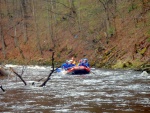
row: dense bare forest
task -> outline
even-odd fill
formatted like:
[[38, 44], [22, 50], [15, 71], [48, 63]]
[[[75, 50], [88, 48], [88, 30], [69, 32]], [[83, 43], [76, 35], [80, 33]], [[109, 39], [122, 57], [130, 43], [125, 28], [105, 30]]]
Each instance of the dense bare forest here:
[[137, 67], [143, 64], [149, 65], [150, 55], [150, 0], [0, 0], [0, 42], [1, 40], [0, 49], [0, 63], [29, 64], [36, 64], [49, 65], [51, 61], [51, 54], [50, 50], [55, 51], [55, 62], [61, 63], [73, 56], [75, 57], [77, 61], [81, 58], [85, 57], [89, 59], [91, 66], [100, 67], [118, 68], [127, 67]]

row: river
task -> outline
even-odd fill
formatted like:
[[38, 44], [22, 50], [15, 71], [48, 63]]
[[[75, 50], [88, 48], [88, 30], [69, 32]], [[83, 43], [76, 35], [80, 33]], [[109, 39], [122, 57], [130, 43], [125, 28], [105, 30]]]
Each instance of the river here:
[[26, 87], [23, 83], [19, 78], [15, 76], [6, 78], [0, 80], [0, 83], [6, 91], [4, 93], [0, 88], [0, 112], [18, 112], [16, 113], [24, 112], [35, 113], [33, 112], [44, 113], [133, 113], [139, 113], [143, 112], [146, 113], [150, 113], [150, 74], [143, 72], [139, 72], [131, 70], [117, 70], [95, 69], [93, 68], [91, 73], [87, 75], [63, 75], [60, 73], [55, 73], [51, 76], [51, 80], [49, 80], [45, 87], [39, 87], [43, 82], [44, 79], [38, 82], [41, 78], [46, 78], [50, 72], [50, 67], [38, 66], [24, 66], [10, 65], [5, 66], [8, 67], [13, 67], [16, 72], [20, 74], [23, 68], [24, 72], [22, 76], [27, 83]]

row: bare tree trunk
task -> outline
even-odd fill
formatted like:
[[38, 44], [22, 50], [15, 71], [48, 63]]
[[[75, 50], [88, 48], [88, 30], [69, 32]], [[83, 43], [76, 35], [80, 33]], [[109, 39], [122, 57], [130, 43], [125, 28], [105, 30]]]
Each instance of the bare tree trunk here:
[[16, 25], [14, 25], [14, 41], [15, 47], [18, 47], [18, 40], [16, 34], [17, 34], [16, 31], [17, 33], [16, 29]]
[[118, 34], [117, 31], [116, 21], [117, 9], [117, 4], [116, 0], [113, 1], [114, 6], [114, 10], [113, 17], [114, 26], [115, 30], [114, 28], [115, 32], [115, 34], [116, 38]]
[[7, 12], [7, 16], [10, 18], [11, 18], [11, 14], [9, 9], [10, 9], [8, 4], [9, 4], [7, 0], [3, 0], [5, 1], [5, 4]]
[[0, 30], [1, 36], [0, 34], [1, 37], [2, 49], [3, 54], [5, 59], [6, 59], [6, 46], [4, 38], [3, 30], [3, 26], [1, 24], [1, 32]]
[[55, 38], [54, 34], [55, 36], [54, 31], [54, 26], [56, 23], [56, 21], [55, 14], [54, 14], [51, 12], [49, 11], [54, 11], [53, 0], [50, 0], [50, 4], [48, 6], [48, 16], [49, 14], [48, 19], [49, 23], [48, 21], [49, 25], [49, 29], [50, 37], [52, 44], [52, 46], [50, 47], [55, 48], [55, 45], [56, 47], [54, 36]]
[[106, 7], [105, 11], [106, 15], [106, 24], [108, 36], [109, 38], [110, 36], [109, 32], [110, 28], [110, 21], [108, 7], [109, 9], [108, 3], [106, 3]]
[[118, 1], [114, 0], [114, 4], [115, 12], [117, 12], [117, 2]]
[[[76, 7], [77, 8], [75, 5], [75, 0], [68, 0], [70, 9], [69, 16], [70, 17], [68, 21], [69, 21], [68, 24], [70, 33], [75, 37], [77, 37], [77, 32], [79, 32], [80, 34], [81, 29], [81, 25], [80, 27], [81, 22], [80, 19], [81, 21], [80, 10], [78, 13], [77, 11]], [[72, 30], [75, 29], [75, 31], [74, 32], [70, 31]], [[79, 4], [78, 5], [80, 6], [80, 1], [78, 2]], [[73, 29], [70, 29], [70, 27], [73, 27]]]
[[48, 17], [47, 15], [48, 28], [48, 36], [50, 37], [49, 45], [48, 43], [49, 49], [51, 45], [50, 44], [52, 44], [50, 34], [51, 36], [50, 23], [50, 11], [49, 0], [47, 0], [47, 13]]
[[35, 0], [32, 0], [33, 9], [33, 13], [35, 25], [36, 33], [37, 44], [38, 50], [39, 50], [41, 55], [43, 54], [42, 49], [40, 43], [39, 30], [37, 19], [37, 17], [35, 7]]
[[[56, 0], [51, 0], [51, 7], [53, 8], [51, 8], [54, 12], [56, 9]], [[57, 14], [53, 13], [53, 19], [55, 26], [56, 24], [57, 21], [56, 20], [56, 15]]]
[[[79, 10], [77, 14], [79, 15], [77, 17], [79, 18], [77, 20], [79, 32], [81, 32], [82, 28], [81, 27], [81, 11], [78, 9]], [[80, 5], [80, 0], [79, 2], [79, 6], [77, 7], [80, 7], [81, 3]]]
[[16, 47], [17, 47], [22, 58], [25, 59], [23, 52], [20, 47], [17, 36], [17, 29], [15, 24], [14, 29], [14, 37], [16, 45]]
[[13, 19], [14, 32], [14, 38], [13, 36], [14, 40], [14, 44], [16, 48], [18, 45], [18, 40], [16, 36], [16, 22], [14, 21], [16, 17], [16, 13], [15, 15], [16, 12], [15, 12], [17, 8], [16, 1], [17, 0], [13, 0], [13, 16], [14, 14]]
[[23, 18], [23, 29], [24, 33], [23, 31], [24, 37], [24, 43], [26, 44], [28, 40], [28, 35], [27, 28], [27, 24]]
[[98, 1], [103, 5], [105, 11], [105, 15], [106, 25], [106, 29], [107, 37], [106, 41], [108, 44], [108, 39], [110, 36], [109, 32], [110, 28], [110, 21], [108, 7], [108, 1], [106, 0], [105, 2], [101, 0]]
[[[20, 47], [19, 41], [18, 38], [20, 37], [17, 37], [17, 28], [18, 22], [17, 21], [14, 21], [14, 42], [16, 48], [18, 48], [20, 54], [23, 59], [25, 59], [25, 58], [22, 51]], [[16, 15], [15, 8], [13, 12], [14, 13], [14, 20], [15, 20], [15, 18], [19, 18], [18, 13]], [[17, 9], [18, 3], [17, 5], [18, 2], [17, 1], [13, 3], [14, 6], [12, 7], [16, 7], [16, 11]]]
[[69, 6], [70, 8], [71, 6], [71, 0], [68, 0]]
[[[81, 24], [81, 10], [79, 10], [79, 14], [78, 18], [79, 22], [79, 31], [83, 30], [82, 29]], [[81, 7], [81, 2], [79, 2], [79, 7]]]
[[76, 14], [76, 10], [74, 2], [74, 0], [69, 0], [70, 4], [70, 11], [71, 9], [70, 13], [72, 17], [78, 16]]
[[50, 44], [53, 44], [49, 47], [54, 48], [55, 46], [54, 39], [53, 26], [52, 19], [53, 21], [53, 15], [50, 11], [54, 10], [53, 9], [52, 2], [52, 0], [50, 0], [50, 5], [48, 0], [47, 0], [47, 5], [48, 11], [47, 9], [48, 19], [48, 28], [50, 39]]
[[3, 15], [1, 3], [0, 4], [0, 38], [2, 46], [2, 50], [4, 57], [5, 59], [6, 57], [6, 45], [3, 32]]
[[25, 44], [28, 40], [28, 35], [27, 28], [27, 24], [26, 19], [28, 15], [27, 14], [27, 4], [28, 6], [27, 1], [23, 0], [21, 0], [21, 6], [23, 18], [23, 29], [24, 33], [23, 31], [24, 35], [24, 42]]

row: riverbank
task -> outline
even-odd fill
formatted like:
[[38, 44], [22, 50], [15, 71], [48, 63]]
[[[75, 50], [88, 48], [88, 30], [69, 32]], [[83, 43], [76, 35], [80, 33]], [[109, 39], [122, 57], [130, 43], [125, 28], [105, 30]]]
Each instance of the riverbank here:
[[[137, 61], [139, 60], [133, 61], [125, 61], [127, 62], [119, 60], [114, 64], [111, 64], [103, 66], [100, 67], [100, 63], [94, 63], [91, 61], [89, 61], [91, 67], [97, 68], [101, 69], [99, 68], [114, 69], [129, 69], [137, 71], [145, 71], [149, 73], [150, 73], [150, 60], [149, 60], [145, 62]], [[25, 65], [30, 65], [35, 66], [33, 65], [46, 66], [51, 66], [51, 62], [52, 63], [50, 59], [48, 60], [41, 59], [39, 60], [35, 61], [37, 60], [32, 61], [34, 60], [28, 61], [24, 60], [20, 61], [14, 60], [16, 61], [12, 60], [3, 62], [3, 65], [8, 64], [20, 65], [27, 66]], [[58, 60], [60, 61], [55, 61], [55, 67], [57, 67], [62, 66], [60, 65], [66, 61], [62, 61]]]

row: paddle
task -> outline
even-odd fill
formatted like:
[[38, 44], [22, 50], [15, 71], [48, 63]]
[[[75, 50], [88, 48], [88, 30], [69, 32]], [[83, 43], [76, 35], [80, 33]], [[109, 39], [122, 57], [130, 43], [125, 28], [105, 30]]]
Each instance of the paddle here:
[[55, 72], [61, 72], [62, 71], [59, 67], [55, 69]]

